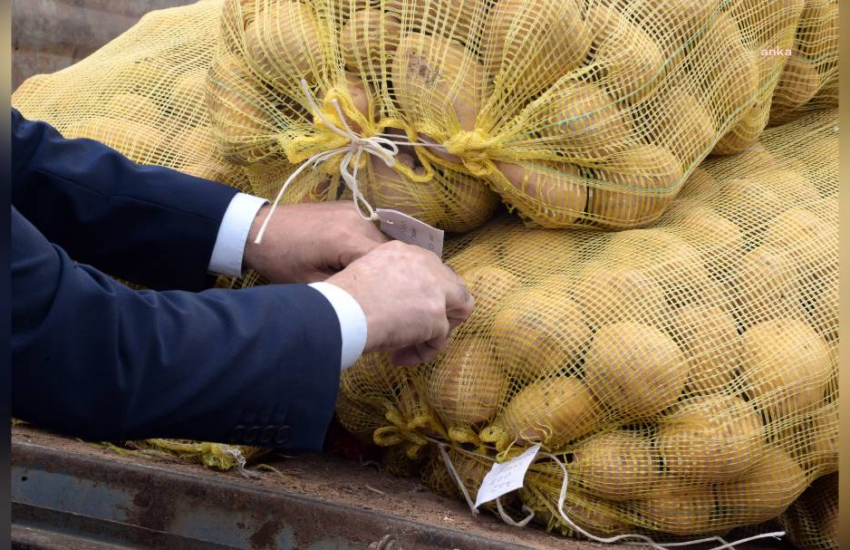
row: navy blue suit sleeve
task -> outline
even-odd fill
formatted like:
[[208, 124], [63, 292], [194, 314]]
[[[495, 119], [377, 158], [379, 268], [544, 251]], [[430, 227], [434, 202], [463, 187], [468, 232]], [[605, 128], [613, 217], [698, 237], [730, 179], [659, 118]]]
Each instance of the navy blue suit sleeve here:
[[12, 203], [49, 241], [62, 247], [77, 261], [92, 265], [105, 272], [156, 289], [200, 290], [209, 286], [212, 280], [207, 271], [218, 231], [226, 209], [237, 191], [224, 185], [190, 176], [165, 168], [135, 164], [115, 150], [89, 139], [65, 139], [47, 123], [27, 121], [13, 108], [12, 113]]
[[11, 220], [12, 326], [12, 415], [47, 428], [93, 440], [107, 440], [163, 437], [310, 449], [320, 448], [333, 412], [339, 382], [341, 342], [339, 322], [331, 305], [319, 292], [305, 285], [276, 285], [238, 290], [211, 289], [198, 293], [179, 291], [134, 291], [86, 265], [74, 263], [60, 247], [52, 244], [13, 207]]

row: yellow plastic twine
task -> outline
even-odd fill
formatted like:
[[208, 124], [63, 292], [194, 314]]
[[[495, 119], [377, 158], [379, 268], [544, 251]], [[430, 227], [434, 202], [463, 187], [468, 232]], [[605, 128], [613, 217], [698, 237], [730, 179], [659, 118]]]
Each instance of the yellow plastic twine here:
[[[568, 472], [562, 461], [552, 454], [540, 451], [535, 458], [546, 457], [557, 463], [564, 475], [557, 506], [559, 514], [569, 527], [592, 541], [607, 544], [622, 542], [632, 545], [645, 545], [656, 550], [668, 550], [672, 548], [715, 542], [721, 543], [710, 550], [735, 550], [736, 546], [757, 540], [771, 538], [778, 540], [785, 535], [785, 531], [778, 531], [761, 534], [730, 542], [719, 536], [714, 536], [696, 540], [681, 542], [668, 542], [658, 543], [648, 536], [639, 534], [624, 534], [611, 537], [598, 537], [588, 532], [577, 525], [568, 517], [564, 510], [568, 484]], [[438, 445], [443, 460], [451, 476], [461, 491], [472, 513], [477, 515], [479, 511], [475, 507], [474, 502], [453, 465], [446, 449], [450, 446], [445, 442], [425, 436], [428, 440]], [[500, 499], [496, 499], [496, 505], [499, 513], [504, 522], [512, 526], [523, 527], [533, 519], [535, 513], [524, 504], [522, 510], [530, 515], [518, 522], [509, 517], [505, 512], [501, 504]], [[492, 462], [497, 462], [492, 457], [479, 453], [460, 448], [453, 447], [456, 451]]]

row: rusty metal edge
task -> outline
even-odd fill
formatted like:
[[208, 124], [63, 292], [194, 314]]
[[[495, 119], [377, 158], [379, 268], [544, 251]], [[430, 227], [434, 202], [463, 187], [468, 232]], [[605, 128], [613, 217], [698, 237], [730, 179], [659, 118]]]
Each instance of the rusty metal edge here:
[[[121, 535], [121, 525], [125, 526], [124, 540], [131, 543], [131, 534], [140, 528], [155, 533], [181, 536], [168, 530], [178, 512], [173, 505], [178, 500], [190, 507], [194, 504], [217, 508], [228, 513], [258, 516], [257, 529], [251, 539], [254, 548], [271, 548], [270, 541], [282, 527], [292, 528], [299, 547], [330, 536], [346, 541], [354, 547], [362, 548], [388, 534], [392, 535], [406, 548], [463, 548], [467, 550], [526, 550], [530, 548], [443, 527], [426, 524], [373, 511], [236, 482], [225, 477], [219, 478], [200, 477], [159, 466], [121, 463], [100, 457], [63, 452], [48, 447], [15, 441], [12, 447], [12, 468], [44, 472], [49, 475], [61, 474], [106, 485], [132, 494], [135, 508], [128, 510], [123, 521], [109, 523]], [[21, 483], [12, 478], [13, 524], [24, 520]], [[259, 517], [277, 517], [276, 531]], [[57, 501], [52, 512], [69, 514]], [[46, 511], [30, 511], [30, 515], [50, 516]], [[187, 539], [185, 549], [193, 545]], [[90, 518], [104, 522], [104, 518]], [[139, 544], [138, 548], [152, 547]]]

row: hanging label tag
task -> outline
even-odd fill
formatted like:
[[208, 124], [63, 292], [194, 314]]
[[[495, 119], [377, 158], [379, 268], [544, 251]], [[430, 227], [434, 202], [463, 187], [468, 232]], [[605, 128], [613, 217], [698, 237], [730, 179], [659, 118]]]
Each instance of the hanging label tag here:
[[375, 209], [380, 221], [380, 230], [390, 237], [408, 244], [419, 246], [435, 253], [438, 257], [442, 258], [444, 236], [444, 232], [399, 211], [388, 209]]
[[496, 499], [503, 495], [515, 490], [519, 489], [523, 486], [525, 474], [541, 448], [541, 444], [536, 444], [515, 458], [503, 463], [495, 463], [490, 471], [485, 476], [477, 495], [475, 505], [476, 510], [480, 505]]

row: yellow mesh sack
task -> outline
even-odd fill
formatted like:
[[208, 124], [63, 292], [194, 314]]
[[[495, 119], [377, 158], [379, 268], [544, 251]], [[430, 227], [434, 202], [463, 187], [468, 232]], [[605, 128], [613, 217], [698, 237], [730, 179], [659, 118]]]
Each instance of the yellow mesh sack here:
[[[370, 354], [342, 375], [338, 414], [344, 426], [358, 434], [369, 433], [379, 446], [403, 446], [411, 457], [429, 456], [424, 480], [438, 492], [460, 495], [456, 480], [438, 449], [444, 447], [465, 472], [460, 477], [473, 498], [486, 470], [468, 465], [505, 460], [537, 442], [556, 459], [543, 457], [532, 466], [518, 497], [547, 528], [575, 536], [573, 524], [597, 537], [641, 533], [668, 540], [723, 534], [736, 527], [759, 524], [782, 514], [816, 478], [838, 471], [838, 155], [837, 109], [814, 111], [784, 125], [765, 130], [758, 144], [739, 154], [707, 160], [686, 182], [680, 195], [653, 227], [613, 233], [528, 228], [511, 216], [500, 216], [474, 232], [449, 240], [446, 260], [465, 279], [477, 305], [471, 317], [454, 331], [449, 348], [431, 362], [413, 367], [392, 367], [384, 353]], [[558, 504], [565, 477], [562, 467], [569, 473], [564, 506]]]
[[839, 550], [839, 519], [838, 472], [823, 477], [814, 482], [803, 494], [779, 519], [794, 544], [802, 550]]

